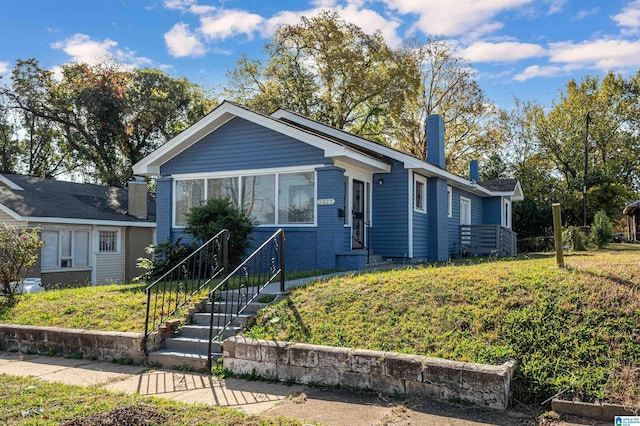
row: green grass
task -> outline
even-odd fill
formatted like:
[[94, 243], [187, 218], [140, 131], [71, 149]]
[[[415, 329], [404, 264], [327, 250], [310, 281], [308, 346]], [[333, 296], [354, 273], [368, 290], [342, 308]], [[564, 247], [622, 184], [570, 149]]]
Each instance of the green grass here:
[[638, 403], [640, 396], [639, 370], [640, 360], [640, 245], [612, 245], [611, 249], [566, 256], [567, 269], [559, 270], [551, 256], [440, 267], [428, 266], [337, 278], [294, 291], [290, 297], [264, 310], [249, 333], [251, 337], [402, 352], [463, 361], [497, 364], [509, 359], [520, 361], [517, 373], [518, 387], [524, 391], [519, 397], [545, 398], [568, 387], [578, 396], [587, 399], [608, 399]]
[[263, 417], [246, 415], [236, 410], [214, 407], [202, 404], [187, 404], [164, 399], [110, 392], [93, 387], [85, 387], [45, 382], [30, 378], [0, 375], [0, 417], [5, 425], [55, 425], [118, 408], [133, 406], [142, 406], [150, 410], [155, 414], [151, 420], [158, 425], [246, 425], [254, 426], [285, 425], [303, 425], [299, 421], [280, 417], [271, 419]]
[[145, 285], [137, 284], [126, 284], [53, 290], [40, 293], [20, 295], [14, 305], [0, 303], [0, 322], [5, 323], [40, 326], [49, 326], [95, 330], [114, 331], [125, 331], [141, 332], [144, 328], [144, 324], [146, 309], [146, 298], [144, 292]]

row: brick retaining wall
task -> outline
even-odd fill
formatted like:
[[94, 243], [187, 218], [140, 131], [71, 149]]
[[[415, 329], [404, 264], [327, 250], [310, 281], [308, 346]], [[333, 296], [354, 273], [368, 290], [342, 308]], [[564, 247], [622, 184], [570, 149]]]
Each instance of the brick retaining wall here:
[[63, 356], [81, 356], [88, 359], [109, 360], [121, 358], [128, 358], [140, 363], [144, 358], [144, 352], [142, 348], [143, 335], [139, 333], [94, 331], [86, 330], [6, 324], [0, 324], [0, 350], [9, 351], [18, 351], [26, 353], [36, 353]]
[[509, 406], [510, 386], [515, 363], [510, 362], [497, 366], [451, 361], [397, 353], [249, 339], [242, 337], [232, 337], [224, 341], [223, 348], [225, 368], [237, 374], [257, 374], [282, 381], [293, 381], [306, 384], [310, 383], [346, 386], [379, 391], [390, 394], [395, 393], [431, 397], [444, 400], [459, 399], [482, 406], [504, 410]]

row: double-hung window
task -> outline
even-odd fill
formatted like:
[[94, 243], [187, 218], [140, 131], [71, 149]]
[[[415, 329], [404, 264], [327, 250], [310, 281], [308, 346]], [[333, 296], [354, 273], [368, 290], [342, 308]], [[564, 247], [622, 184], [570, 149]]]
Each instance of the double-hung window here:
[[78, 268], [89, 267], [89, 230], [42, 230], [42, 237], [45, 243], [42, 249], [42, 270], [51, 269]]

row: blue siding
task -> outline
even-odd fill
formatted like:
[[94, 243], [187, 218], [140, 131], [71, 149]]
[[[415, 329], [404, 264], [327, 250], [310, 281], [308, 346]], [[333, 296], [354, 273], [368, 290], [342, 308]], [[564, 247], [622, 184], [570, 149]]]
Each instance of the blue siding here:
[[[373, 254], [388, 257], [402, 258], [408, 255], [408, 170], [404, 168], [402, 163], [393, 160], [390, 173], [374, 174], [373, 182], [372, 211], [372, 224], [370, 240]], [[378, 184], [379, 179], [383, 179], [383, 185]]]
[[429, 221], [428, 219], [429, 229], [428, 243], [429, 251], [429, 260], [444, 261], [449, 258], [448, 233], [447, 224], [448, 226], [447, 191], [447, 184], [443, 179], [437, 178], [429, 178], [427, 181], [427, 189], [430, 196], [427, 201], [427, 207], [429, 211]]
[[317, 268], [322, 269], [336, 269], [336, 255], [343, 252], [344, 218], [339, 216], [339, 210], [344, 210], [344, 169], [333, 166], [316, 169], [317, 175], [317, 194], [318, 200], [325, 199], [333, 199], [336, 203], [329, 205], [317, 205], [317, 211], [318, 215], [317, 220]]
[[157, 226], [156, 231], [156, 240], [157, 244], [161, 244], [171, 238], [171, 226], [172, 204], [172, 183], [173, 179], [169, 178], [160, 178], [156, 180], [156, 222]]
[[484, 224], [483, 212], [485, 199], [474, 194], [467, 192], [455, 187], [452, 187], [453, 194], [452, 207], [452, 217], [448, 219], [448, 239], [449, 255], [452, 257], [458, 257], [460, 254], [460, 232], [459, 228], [460, 224], [460, 196], [461, 196], [471, 199], [471, 220], [472, 224]]
[[[415, 185], [413, 181], [410, 189], [411, 193], [412, 215], [413, 227], [413, 258], [417, 260], [425, 260], [428, 256], [428, 239], [429, 235], [428, 230], [428, 222], [430, 211], [429, 207], [430, 201], [435, 195], [427, 189], [425, 202], [427, 206], [427, 214], [414, 211], [415, 205]], [[416, 175], [414, 173], [414, 181]]]
[[192, 173], [200, 173], [306, 165], [317, 164], [332, 164], [331, 159], [325, 158], [322, 150], [311, 146], [305, 143], [240, 118], [234, 118], [161, 166], [161, 175], [165, 176], [173, 174]]
[[483, 214], [483, 223], [489, 225], [501, 225], [501, 211], [502, 197], [492, 197], [484, 199]]
[[[316, 228], [294, 227], [285, 228], [285, 271], [304, 271], [317, 269], [317, 233]], [[279, 229], [276, 227], [262, 227], [251, 233], [252, 246], [248, 254], [265, 241]]]

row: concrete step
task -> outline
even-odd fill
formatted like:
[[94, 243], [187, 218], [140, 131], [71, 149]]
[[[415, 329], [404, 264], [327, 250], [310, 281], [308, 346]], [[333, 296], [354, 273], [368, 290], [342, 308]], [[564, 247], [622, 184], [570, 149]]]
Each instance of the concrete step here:
[[[237, 312], [238, 306], [236, 303], [228, 303], [223, 301], [219, 302], [207, 303], [204, 308], [204, 312], [220, 312]], [[266, 303], [258, 303], [254, 302], [254, 303], [249, 304], [243, 312], [243, 314], [252, 315], [256, 313], [261, 309], [269, 305]]]
[[[210, 316], [213, 315], [213, 324], [218, 324], [218, 319], [217, 317], [221, 314], [201, 313], [194, 313], [191, 318], [191, 325], [199, 325], [209, 327], [210, 321]], [[232, 326], [242, 326], [246, 324], [252, 316], [247, 314], [242, 314], [237, 317], [233, 320]]]
[[[185, 337], [172, 337], [165, 339], [164, 345], [164, 349], [176, 352], [180, 352], [206, 355], [208, 348], [208, 339]], [[219, 352], [219, 350], [212, 348], [212, 352]]]
[[[199, 325], [186, 325], [181, 327], [178, 337], [201, 339], [207, 340], [209, 337], [209, 325], [205, 326]], [[232, 326], [225, 330], [222, 336], [223, 339], [236, 335], [242, 331], [242, 326]], [[214, 326], [213, 329], [213, 334], [216, 335], [223, 328]]]
[[[157, 363], [160, 367], [167, 368], [186, 368], [198, 371], [206, 368], [207, 362], [207, 354], [179, 352], [165, 349], [149, 353], [148, 358], [148, 363], [152, 365]], [[222, 352], [214, 352], [212, 355], [212, 363], [214, 363], [222, 356]]]

